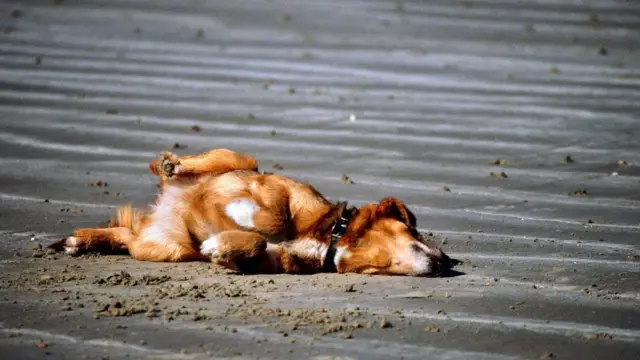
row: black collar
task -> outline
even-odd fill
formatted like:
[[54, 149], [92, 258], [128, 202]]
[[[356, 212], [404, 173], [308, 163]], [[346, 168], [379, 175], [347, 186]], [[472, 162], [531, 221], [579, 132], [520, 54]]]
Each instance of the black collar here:
[[336, 252], [336, 245], [339, 240], [345, 233], [347, 229], [351, 216], [351, 212], [347, 208], [347, 204], [345, 201], [342, 212], [339, 217], [332, 225], [330, 235], [330, 242], [326, 254], [323, 265], [323, 272], [334, 272], [336, 269], [336, 265], [334, 259]]

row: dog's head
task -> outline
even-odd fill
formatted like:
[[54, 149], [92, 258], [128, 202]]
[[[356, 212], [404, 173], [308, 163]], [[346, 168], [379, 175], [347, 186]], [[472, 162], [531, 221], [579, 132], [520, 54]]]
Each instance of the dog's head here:
[[415, 216], [407, 208], [403, 202], [394, 198], [385, 198], [380, 203], [366, 205], [355, 211], [345, 235], [338, 245], [342, 247], [336, 266], [339, 272], [354, 272], [368, 274], [406, 275], [421, 276], [436, 276], [451, 268], [451, 262], [448, 256], [435, 246], [427, 244], [417, 230]]

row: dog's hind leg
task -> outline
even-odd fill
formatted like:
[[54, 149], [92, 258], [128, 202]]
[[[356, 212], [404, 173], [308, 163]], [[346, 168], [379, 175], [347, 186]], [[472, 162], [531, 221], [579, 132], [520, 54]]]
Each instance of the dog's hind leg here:
[[76, 229], [72, 236], [68, 237], [49, 246], [49, 248], [56, 250], [63, 250], [67, 253], [73, 255], [79, 255], [83, 253], [91, 252], [104, 253], [126, 253], [128, 244], [135, 238], [130, 228], [124, 227], [112, 227], [110, 228], [90, 228]]
[[138, 260], [156, 262], [180, 262], [206, 260], [208, 257], [203, 256], [191, 246], [186, 246], [179, 243], [160, 244], [156, 242], [142, 239], [138, 239], [129, 245], [128, 249], [131, 256]]
[[170, 216], [160, 216], [159, 212], [150, 216], [150, 220], [142, 226], [136, 238], [128, 244], [128, 249], [131, 256], [138, 260], [158, 262], [176, 262], [202, 260], [206, 260], [206, 257], [202, 256], [198, 250], [181, 218]]
[[62, 250], [71, 255], [78, 255], [91, 252], [106, 254], [129, 252], [131, 256], [138, 260], [144, 261], [167, 262], [175, 262], [199, 260], [206, 260], [207, 258], [203, 256], [189, 244], [170, 241], [165, 243], [156, 241], [156, 239], [147, 239], [140, 235], [134, 235], [128, 227], [116, 227], [112, 228], [95, 228], [75, 229], [73, 235], [49, 246], [51, 249]]
[[77, 255], [88, 252], [109, 253], [127, 252], [136, 259], [146, 261], [173, 262], [205, 259], [193, 244], [189, 233], [180, 218], [173, 216], [172, 209], [161, 208], [168, 211], [160, 213], [156, 211], [149, 215], [145, 215], [129, 206], [118, 207], [117, 217], [111, 219], [109, 228], [92, 228], [76, 229], [73, 235], [49, 246], [51, 249], [62, 250], [72, 255]]
[[148, 215], [136, 231], [136, 236], [127, 244], [127, 248], [132, 257], [138, 260], [160, 262], [179, 262], [186, 261], [205, 260], [206, 258], [201, 255], [190, 233], [187, 228], [183, 218], [177, 214], [178, 210], [168, 204], [157, 206], [154, 212]]
[[135, 234], [140, 227], [149, 220], [141, 211], [135, 209], [130, 205], [126, 205], [118, 207], [115, 217], [111, 217], [107, 228], [86, 228], [76, 229], [72, 236], [68, 237], [49, 246], [49, 248], [60, 251], [64, 251], [72, 255], [77, 255], [87, 252], [109, 253], [126, 252], [129, 243], [135, 239]]

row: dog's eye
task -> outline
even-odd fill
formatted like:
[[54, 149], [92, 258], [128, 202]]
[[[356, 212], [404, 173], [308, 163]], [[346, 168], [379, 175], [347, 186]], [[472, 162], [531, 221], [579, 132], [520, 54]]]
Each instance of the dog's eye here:
[[412, 236], [416, 239], [422, 241], [423, 239], [423, 237], [418, 231], [415, 227], [409, 227], [409, 231]]

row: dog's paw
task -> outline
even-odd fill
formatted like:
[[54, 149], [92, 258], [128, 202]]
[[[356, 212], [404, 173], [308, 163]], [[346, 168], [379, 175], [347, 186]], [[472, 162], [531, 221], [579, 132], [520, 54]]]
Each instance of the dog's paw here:
[[48, 248], [58, 251], [63, 251], [68, 254], [73, 256], [80, 255], [84, 249], [84, 248], [80, 240], [74, 236], [70, 236], [48, 246]]
[[161, 171], [163, 177], [170, 178], [180, 173], [180, 161], [179, 156], [173, 153], [169, 152], [162, 152], [161, 155], [162, 160], [161, 165]]
[[69, 236], [65, 241], [64, 252], [70, 255], [78, 255], [81, 249], [80, 242], [75, 236]]
[[218, 239], [216, 235], [211, 235], [208, 239], [201, 243], [200, 249], [200, 253], [203, 255], [208, 256], [212, 258], [216, 258], [219, 257], [218, 246], [219, 246], [218, 241]]

